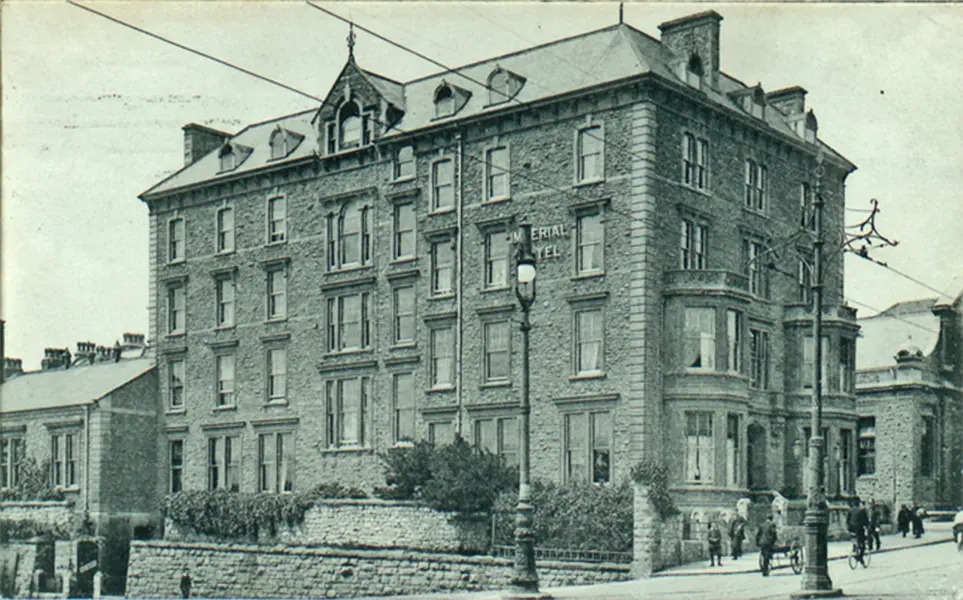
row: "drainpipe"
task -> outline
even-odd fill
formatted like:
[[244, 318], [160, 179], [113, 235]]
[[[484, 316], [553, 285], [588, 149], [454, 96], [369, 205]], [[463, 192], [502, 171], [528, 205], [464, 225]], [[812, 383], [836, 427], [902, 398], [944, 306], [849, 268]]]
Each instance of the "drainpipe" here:
[[464, 320], [463, 307], [464, 303], [463, 288], [463, 272], [464, 258], [463, 245], [464, 237], [463, 214], [464, 176], [463, 158], [464, 144], [462, 132], [456, 132], [455, 137], [457, 143], [456, 150], [458, 181], [456, 202], [457, 226], [457, 274], [456, 287], [457, 301], [456, 354], [458, 362], [456, 372], [456, 400], [457, 404], [456, 431], [461, 436], [463, 429], [463, 361], [463, 338]]
[[84, 405], [84, 451], [85, 455], [84, 478], [83, 484], [84, 492], [84, 510], [85, 514], [89, 514], [90, 475], [90, 450], [91, 446], [90, 439], [90, 417], [91, 403]]

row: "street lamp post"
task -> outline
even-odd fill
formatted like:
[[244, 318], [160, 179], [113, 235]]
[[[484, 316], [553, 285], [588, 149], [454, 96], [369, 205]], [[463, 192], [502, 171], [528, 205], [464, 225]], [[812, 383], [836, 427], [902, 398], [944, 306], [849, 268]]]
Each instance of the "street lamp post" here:
[[531, 224], [523, 223], [521, 227], [521, 237], [517, 256], [515, 293], [521, 308], [522, 360], [521, 397], [519, 411], [520, 446], [519, 451], [519, 494], [516, 508], [514, 572], [510, 597], [519, 598], [543, 598], [548, 596], [539, 593], [534, 551], [535, 532], [534, 527], [534, 507], [531, 501], [530, 468], [530, 375], [529, 352], [530, 312], [535, 300], [536, 260], [532, 249]]
[[815, 239], [813, 243], [813, 268], [812, 285], [813, 317], [813, 378], [812, 385], [811, 436], [809, 442], [809, 475], [806, 512], [804, 517], [805, 539], [805, 562], [800, 591], [790, 595], [794, 598], [838, 597], [842, 595], [842, 589], [834, 588], [828, 573], [827, 555], [828, 527], [828, 509], [823, 482], [823, 463], [824, 439], [822, 435], [822, 365], [823, 255], [823, 217], [824, 199], [821, 187], [821, 181], [824, 171], [820, 155], [817, 161], [813, 203], [815, 230]]

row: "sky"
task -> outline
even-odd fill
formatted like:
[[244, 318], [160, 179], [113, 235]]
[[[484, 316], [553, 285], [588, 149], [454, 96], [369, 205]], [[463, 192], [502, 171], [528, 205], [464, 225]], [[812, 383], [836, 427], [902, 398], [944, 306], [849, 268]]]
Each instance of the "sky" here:
[[[125, 332], [148, 332], [148, 212], [137, 196], [183, 164], [182, 126], [192, 121], [234, 133], [247, 124], [315, 107], [314, 101], [194, 55], [60, 1], [5, 0], [2, 23], [2, 214], [0, 315], [6, 322], [6, 356], [23, 358], [25, 370], [38, 368], [45, 347], [74, 347], [78, 340], [110, 345]], [[963, 273], [963, 106], [963, 4], [629, 4], [624, 7], [625, 22], [657, 38], [661, 22], [711, 9], [722, 14], [721, 70], [751, 85], [759, 81], [767, 91], [798, 84], [808, 90], [807, 105], [818, 117], [820, 137], [859, 166], [847, 181], [848, 222], [859, 222], [873, 197], [880, 201], [879, 230], [900, 244], [872, 255], [925, 286], [851, 255], [846, 256], [846, 298], [865, 317], [902, 300], [958, 293], [952, 282]], [[82, 3], [114, 17], [322, 98], [347, 60], [347, 25], [301, 2], [106, 2]], [[469, 63], [617, 23], [617, 3], [397, 3], [351, 2], [320, 5], [449, 66]], [[431, 64], [358, 31], [355, 53], [360, 66], [403, 82], [439, 70]]]

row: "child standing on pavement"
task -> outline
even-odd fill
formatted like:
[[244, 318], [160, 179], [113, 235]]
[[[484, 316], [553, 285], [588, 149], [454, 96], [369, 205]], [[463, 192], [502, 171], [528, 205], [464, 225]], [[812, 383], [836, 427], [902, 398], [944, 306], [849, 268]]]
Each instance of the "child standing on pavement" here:
[[722, 566], [721, 559], [721, 547], [722, 537], [721, 532], [715, 522], [711, 522], [708, 534], [708, 540], [710, 559], [711, 561], [710, 566], [715, 566], [718, 562], [718, 566]]

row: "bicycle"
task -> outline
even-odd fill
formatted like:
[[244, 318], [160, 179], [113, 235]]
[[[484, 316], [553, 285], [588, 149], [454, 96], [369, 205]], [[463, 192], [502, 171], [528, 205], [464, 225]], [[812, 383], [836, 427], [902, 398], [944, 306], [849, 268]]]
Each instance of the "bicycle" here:
[[860, 563], [865, 569], [870, 566], [872, 552], [868, 549], [864, 539], [861, 544], [859, 539], [854, 539], [851, 551], [848, 557], [848, 564], [851, 569], [855, 570]]

